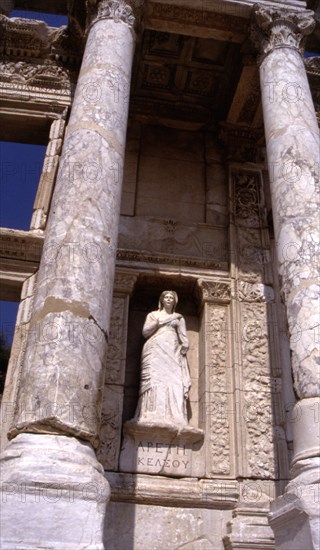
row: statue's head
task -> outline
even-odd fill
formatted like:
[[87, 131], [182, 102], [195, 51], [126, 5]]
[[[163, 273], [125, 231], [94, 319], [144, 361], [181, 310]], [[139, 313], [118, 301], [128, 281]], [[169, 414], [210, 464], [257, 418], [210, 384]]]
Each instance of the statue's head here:
[[166, 290], [162, 292], [159, 298], [158, 309], [161, 310], [164, 308], [163, 300], [168, 294], [172, 296], [173, 298], [173, 303], [172, 312], [174, 312], [177, 304], [178, 302], [178, 296], [176, 292], [171, 290]]

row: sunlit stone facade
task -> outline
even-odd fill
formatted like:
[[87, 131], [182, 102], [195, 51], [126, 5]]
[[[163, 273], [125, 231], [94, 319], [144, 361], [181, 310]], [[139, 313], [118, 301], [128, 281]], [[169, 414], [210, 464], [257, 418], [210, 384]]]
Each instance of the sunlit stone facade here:
[[[2, 430], [2, 549], [64, 549], [204, 550], [265, 549], [290, 550], [319, 548], [319, 423], [320, 401], [319, 331], [319, 198], [320, 26], [316, 2], [292, 1], [119, 0], [0, 1], [1, 97], [1, 140], [46, 144], [46, 154], [28, 231], [1, 229], [1, 298], [21, 300], [1, 406]], [[148, 426], [133, 422], [139, 399], [143, 324], [148, 313], [157, 309], [159, 294], [169, 289], [177, 293], [175, 325], [185, 321], [189, 373], [184, 426], [168, 426], [154, 418]], [[16, 18], [12, 9], [25, 9], [68, 15], [68, 26], [53, 29], [39, 19]]]

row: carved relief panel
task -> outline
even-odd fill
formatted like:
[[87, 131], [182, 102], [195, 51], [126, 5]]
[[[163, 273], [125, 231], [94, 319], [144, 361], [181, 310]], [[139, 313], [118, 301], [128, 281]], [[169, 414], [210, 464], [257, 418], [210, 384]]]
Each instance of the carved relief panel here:
[[200, 339], [200, 353], [199, 362], [201, 366], [199, 379], [200, 389], [200, 417], [202, 422], [201, 427], [205, 430], [206, 477], [231, 477], [234, 470], [233, 462], [234, 450], [232, 431], [233, 386], [229, 352], [230, 342], [230, 332], [229, 328], [230, 318], [230, 308], [231, 290], [230, 281], [219, 281], [199, 279], [198, 284], [200, 298], [203, 303]]
[[281, 405], [281, 371], [279, 337], [277, 327], [277, 310], [273, 287], [271, 253], [261, 172], [259, 170], [245, 169], [233, 166], [230, 172], [230, 188], [232, 209], [230, 226], [232, 266], [231, 271], [234, 282], [234, 293], [232, 307], [232, 312], [235, 335], [233, 347], [235, 387], [235, 434], [241, 454], [239, 456], [238, 470], [240, 475], [265, 479], [277, 479], [280, 474], [284, 478], [287, 474], [287, 453], [283, 426], [284, 420]]

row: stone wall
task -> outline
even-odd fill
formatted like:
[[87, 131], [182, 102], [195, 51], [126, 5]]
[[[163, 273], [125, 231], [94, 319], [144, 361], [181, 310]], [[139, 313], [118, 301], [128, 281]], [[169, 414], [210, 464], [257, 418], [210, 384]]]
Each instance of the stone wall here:
[[[281, 357], [287, 348], [282, 336], [286, 334], [274, 271], [274, 257], [267, 217], [269, 202], [265, 166], [226, 163], [221, 144], [207, 133], [140, 124], [136, 122], [129, 126], [120, 230], [117, 274], [113, 307], [112, 336], [107, 367], [101, 442], [98, 455], [112, 480], [112, 504], [107, 513], [106, 538], [108, 548], [130, 547], [141, 550], [147, 545], [155, 549], [167, 547], [152, 527], [154, 522], [163, 533], [168, 531], [168, 545], [173, 548], [204, 549], [223, 548], [222, 539], [232, 549], [240, 521], [247, 525], [247, 545], [256, 544], [249, 534], [255, 521], [260, 526], [256, 537], [272, 549], [272, 535], [267, 524], [266, 514], [271, 501], [288, 475], [288, 443], [286, 439], [284, 397], [288, 400], [288, 385], [283, 396], [282, 377], [289, 378], [280, 368]], [[137, 403], [140, 374], [140, 359], [143, 340], [141, 330], [147, 313], [156, 308], [159, 294], [165, 288], [176, 289], [180, 298], [178, 310], [185, 317], [191, 345], [188, 355], [192, 380], [188, 410], [190, 425], [205, 430], [204, 443], [184, 450], [187, 458], [181, 456], [181, 448], [171, 448], [172, 471], [162, 477], [169, 484], [164, 490], [160, 477], [152, 476], [152, 461], [159, 457], [155, 442], [140, 446], [140, 467], [121, 467], [122, 429], [123, 423], [133, 417]], [[195, 497], [196, 508], [189, 508], [188, 498], [170, 495], [170, 475], [182, 480], [199, 479], [208, 486]], [[230, 518], [236, 502], [230, 497], [232, 490], [237, 492], [237, 514]], [[182, 458], [189, 462], [183, 478]], [[218, 483], [221, 499], [216, 499], [218, 489], [210, 483]], [[215, 495], [212, 502], [205, 491]], [[129, 475], [131, 489], [127, 495]], [[231, 491], [227, 483], [235, 483]], [[257, 514], [251, 513], [253, 503]]]

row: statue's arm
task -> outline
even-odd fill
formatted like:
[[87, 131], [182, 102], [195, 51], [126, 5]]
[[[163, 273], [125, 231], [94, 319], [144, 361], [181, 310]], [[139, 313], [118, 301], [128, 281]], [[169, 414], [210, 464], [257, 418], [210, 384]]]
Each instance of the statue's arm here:
[[181, 353], [185, 354], [188, 351], [189, 347], [189, 342], [187, 334], [186, 325], [184, 318], [181, 316], [179, 320], [178, 329], [178, 334], [181, 345]]
[[159, 320], [157, 316], [156, 317], [156, 312], [152, 312], [147, 315], [142, 331], [143, 336], [147, 339], [148, 338], [153, 334], [155, 333], [159, 326]]

